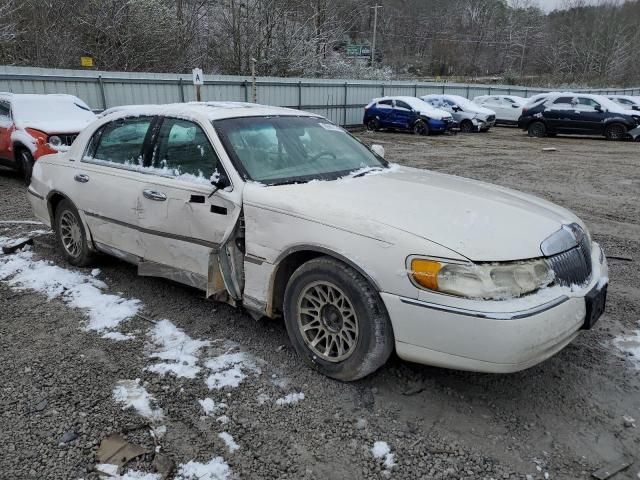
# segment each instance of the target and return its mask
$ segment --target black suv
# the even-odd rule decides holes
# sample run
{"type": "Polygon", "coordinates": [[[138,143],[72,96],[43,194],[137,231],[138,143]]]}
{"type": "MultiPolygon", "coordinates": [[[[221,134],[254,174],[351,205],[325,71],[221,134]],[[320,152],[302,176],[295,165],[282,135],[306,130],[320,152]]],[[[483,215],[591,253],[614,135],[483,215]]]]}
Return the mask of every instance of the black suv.
{"type": "Polygon", "coordinates": [[[554,136],[560,134],[604,135],[608,139],[615,140],[627,138],[627,132],[640,124],[640,113],[628,110],[603,96],[586,94],[568,94],[564,93],[552,95],[530,106],[524,108],[522,115],[518,121],[519,128],[528,131],[529,136],[534,137],[554,136]]]}

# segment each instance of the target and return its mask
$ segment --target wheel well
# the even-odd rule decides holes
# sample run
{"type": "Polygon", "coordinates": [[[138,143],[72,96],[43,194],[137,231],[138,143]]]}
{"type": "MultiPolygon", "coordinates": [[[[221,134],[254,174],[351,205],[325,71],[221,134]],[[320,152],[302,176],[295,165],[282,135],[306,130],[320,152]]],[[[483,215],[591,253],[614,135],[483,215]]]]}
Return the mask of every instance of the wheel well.
{"type": "Polygon", "coordinates": [[[48,199],[48,209],[52,227],[55,223],[55,212],[58,205],[61,201],[66,199],[67,197],[58,192],[53,192],[48,199]]]}
{"type": "Polygon", "coordinates": [[[273,278],[271,289],[270,302],[267,308],[267,314],[274,316],[282,311],[285,290],[289,279],[296,269],[308,261],[318,257],[325,256],[332,258],[343,263],[353,269],[365,278],[377,292],[381,290],[373,279],[361,268],[352,262],[338,254],[320,247],[313,247],[311,248],[304,248],[290,252],[281,260],[277,264],[277,268],[273,278]]]}
{"type": "Polygon", "coordinates": [[[270,310],[273,315],[278,312],[282,312],[284,293],[289,279],[296,269],[308,261],[323,255],[321,252],[309,250],[300,250],[292,253],[285,257],[278,265],[273,282],[272,289],[270,310]]]}
{"type": "Polygon", "coordinates": [[[14,142],[13,145],[14,158],[16,162],[17,161],[19,160],[18,156],[21,151],[24,150],[31,152],[29,148],[26,147],[23,143],[19,142],[14,142]]]}

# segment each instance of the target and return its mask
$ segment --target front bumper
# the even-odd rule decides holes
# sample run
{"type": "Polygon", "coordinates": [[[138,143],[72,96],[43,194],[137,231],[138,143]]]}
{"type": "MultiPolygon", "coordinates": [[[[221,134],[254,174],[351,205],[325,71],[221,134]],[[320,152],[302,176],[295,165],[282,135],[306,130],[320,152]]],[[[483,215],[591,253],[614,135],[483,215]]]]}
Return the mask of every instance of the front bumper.
{"type": "Polygon", "coordinates": [[[481,119],[475,118],[472,121],[474,125],[479,131],[483,131],[487,130],[491,128],[495,125],[496,121],[495,119],[489,121],[481,119]]]}
{"type": "Polygon", "coordinates": [[[431,119],[428,121],[429,131],[436,133],[440,133],[450,131],[453,125],[453,121],[447,121],[431,119]]]}
{"type": "Polygon", "coordinates": [[[608,269],[606,260],[597,244],[593,244],[592,258],[593,272],[589,285],[573,289],[556,287],[513,301],[504,302],[460,301],[464,308],[402,297],[386,293],[381,294],[390,316],[394,331],[397,353],[402,359],[441,367],[482,372],[505,373],[523,370],[543,361],[561,350],[577,336],[585,321],[586,309],[585,295],[595,287],[608,283],[608,269]],[[470,302],[478,305],[474,311],[468,308],[470,302]]]}

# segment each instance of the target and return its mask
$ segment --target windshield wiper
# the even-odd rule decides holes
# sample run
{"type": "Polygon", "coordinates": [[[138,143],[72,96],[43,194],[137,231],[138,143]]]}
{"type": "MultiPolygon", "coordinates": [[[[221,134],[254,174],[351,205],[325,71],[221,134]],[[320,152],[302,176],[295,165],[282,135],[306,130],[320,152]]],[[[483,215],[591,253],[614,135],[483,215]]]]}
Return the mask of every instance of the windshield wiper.
{"type": "Polygon", "coordinates": [[[384,168],[382,167],[371,167],[367,169],[358,173],[352,174],[352,178],[356,178],[361,177],[373,172],[384,170],[384,168]]]}

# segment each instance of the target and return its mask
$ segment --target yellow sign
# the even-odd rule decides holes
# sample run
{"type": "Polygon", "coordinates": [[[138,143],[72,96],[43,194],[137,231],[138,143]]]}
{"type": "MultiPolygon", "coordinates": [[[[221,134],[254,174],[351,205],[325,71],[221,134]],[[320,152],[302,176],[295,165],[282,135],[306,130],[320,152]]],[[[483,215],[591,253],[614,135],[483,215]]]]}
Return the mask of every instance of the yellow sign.
{"type": "Polygon", "coordinates": [[[93,67],[93,59],[94,58],[90,57],[82,56],[84,57],[80,57],[81,65],[84,67],[93,67]]]}

